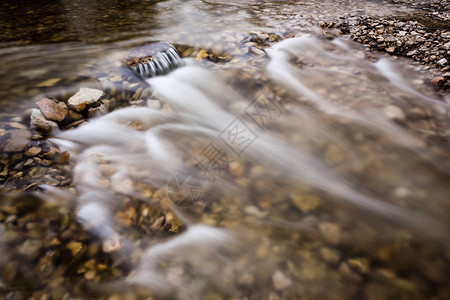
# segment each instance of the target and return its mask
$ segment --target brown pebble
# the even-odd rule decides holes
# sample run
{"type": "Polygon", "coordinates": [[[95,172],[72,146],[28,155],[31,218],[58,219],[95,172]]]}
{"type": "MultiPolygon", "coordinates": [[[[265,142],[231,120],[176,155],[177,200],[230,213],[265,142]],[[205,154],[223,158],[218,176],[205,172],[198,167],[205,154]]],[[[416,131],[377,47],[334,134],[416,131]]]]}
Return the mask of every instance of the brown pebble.
{"type": "Polygon", "coordinates": [[[91,270],[87,271],[84,275],[84,278],[87,280],[92,280],[95,276],[96,274],[96,270],[91,270]]]}
{"type": "Polygon", "coordinates": [[[120,249],[121,249],[121,245],[120,238],[118,235],[115,235],[110,238],[103,241],[102,246],[102,248],[103,252],[108,253],[114,252],[120,249]]]}
{"type": "Polygon", "coordinates": [[[42,241],[33,239],[28,239],[30,240],[26,240],[23,244],[18,247],[18,252],[26,257],[30,259],[32,259],[36,258],[41,250],[42,245],[42,241]]]}
{"type": "Polygon", "coordinates": [[[386,47],[386,52],[392,53],[397,49],[394,47],[388,47],[387,49],[386,47]]]}
{"type": "Polygon", "coordinates": [[[292,199],[295,206],[300,209],[303,213],[307,213],[317,208],[320,204],[320,199],[318,196],[312,195],[300,195],[294,194],[296,195],[292,195],[292,199]]]}
{"type": "Polygon", "coordinates": [[[405,119],[405,115],[401,108],[398,107],[393,105],[388,105],[383,108],[383,112],[385,116],[392,120],[397,121],[402,121],[405,119]]]}
{"type": "Polygon", "coordinates": [[[62,153],[56,158],[55,159],[55,163],[60,164],[65,164],[69,162],[70,157],[70,153],[67,151],[66,151],[62,153]]]}
{"type": "Polygon", "coordinates": [[[270,34],[269,39],[270,42],[273,42],[278,41],[279,37],[278,36],[274,34],[270,34]]]}
{"type": "Polygon", "coordinates": [[[59,128],[58,127],[57,123],[54,122],[46,119],[43,115],[39,109],[32,109],[31,117],[30,122],[31,127],[33,127],[38,130],[44,133],[47,133],[51,131],[55,128],[59,128]]]}
{"type": "Polygon", "coordinates": [[[336,245],[340,243],[342,233],[340,227],[336,224],[328,222],[324,222],[319,224],[319,228],[321,233],[322,233],[326,241],[333,245],[336,245]]]}
{"type": "Polygon", "coordinates": [[[69,118],[74,121],[77,121],[82,119],[83,117],[83,115],[74,111],[70,110],[69,113],[69,118]]]}
{"type": "Polygon", "coordinates": [[[30,156],[35,156],[41,152],[41,148],[39,147],[32,147],[28,149],[25,153],[25,155],[30,156]]]}
{"type": "Polygon", "coordinates": [[[68,243],[65,248],[68,250],[72,257],[76,257],[78,255],[84,250],[84,246],[82,243],[74,241],[72,241],[68,243]]]}
{"type": "Polygon", "coordinates": [[[197,60],[201,60],[204,59],[208,57],[208,53],[207,52],[205,49],[201,49],[197,55],[196,58],[197,60]]]}
{"type": "Polygon", "coordinates": [[[420,107],[413,107],[413,108],[409,110],[407,115],[409,119],[415,120],[428,119],[431,117],[431,113],[428,111],[420,107]]]}
{"type": "Polygon", "coordinates": [[[445,78],[441,76],[440,76],[433,78],[431,81],[431,82],[435,87],[439,87],[443,86],[444,82],[445,82],[445,78]]]}
{"type": "Polygon", "coordinates": [[[292,281],[285,275],[280,271],[278,270],[272,275],[272,279],[275,289],[278,290],[282,290],[287,288],[292,285],[292,281]]]}
{"type": "Polygon", "coordinates": [[[370,271],[369,262],[370,261],[366,258],[352,258],[347,261],[348,265],[360,273],[366,274],[367,273],[370,271]]]}
{"type": "Polygon", "coordinates": [[[229,167],[230,173],[237,177],[241,177],[245,174],[246,170],[245,166],[241,163],[237,161],[234,161],[229,163],[229,167]]]}
{"type": "Polygon", "coordinates": [[[36,103],[37,105],[40,109],[44,117],[49,120],[54,121],[60,122],[61,121],[68,115],[68,109],[62,105],[58,105],[56,102],[48,98],[43,98],[36,103]]]}

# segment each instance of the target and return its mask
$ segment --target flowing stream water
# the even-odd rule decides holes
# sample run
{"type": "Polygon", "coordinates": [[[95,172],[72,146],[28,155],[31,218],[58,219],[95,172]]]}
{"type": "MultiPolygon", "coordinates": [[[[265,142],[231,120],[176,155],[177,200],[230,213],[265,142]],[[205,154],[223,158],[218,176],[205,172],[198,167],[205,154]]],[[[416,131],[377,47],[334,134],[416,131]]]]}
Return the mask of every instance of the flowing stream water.
{"type": "MultiPolygon", "coordinates": [[[[278,299],[449,299],[449,199],[450,167],[448,136],[450,132],[449,99],[436,93],[424,80],[428,75],[406,60],[383,57],[374,59],[346,37],[324,38],[315,24],[323,18],[363,14],[384,15],[406,13],[410,8],[377,1],[169,1],[130,1],[125,4],[113,1],[55,1],[47,14],[31,4],[13,9],[9,19],[19,18],[18,10],[43,18],[42,27],[18,29],[8,28],[0,48],[2,121],[26,110],[39,98],[62,88],[75,91],[89,80],[107,72],[120,72],[121,59],[134,47],[156,39],[174,43],[180,52],[204,49],[228,57],[225,62],[210,62],[184,54],[183,66],[163,76],[135,80],[152,88],[152,101],[161,101],[162,108],[137,103],[96,117],[72,130],[54,130],[47,141],[70,153],[71,186],[59,187],[39,182],[38,190],[29,195],[41,203],[43,213],[5,218],[0,227],[3,274],[0,287],[5,299],[68,299],[278,299]],[[247,37],[271,32],[280,39],[260,52],[243,52],[247,37]],[[27,257],[27,250],[41,239],[36,256],[27,257]],[[68,216],[72,225],[60,225],[64,222],[50,214],[68,216]],[[229,43],[241,43],[243,47],[235,53],[229,43]],[[75,244],[84,251],[75,254],[75,244]]],[[[5,194],[4,203],[17,201],[5,194]]]]}

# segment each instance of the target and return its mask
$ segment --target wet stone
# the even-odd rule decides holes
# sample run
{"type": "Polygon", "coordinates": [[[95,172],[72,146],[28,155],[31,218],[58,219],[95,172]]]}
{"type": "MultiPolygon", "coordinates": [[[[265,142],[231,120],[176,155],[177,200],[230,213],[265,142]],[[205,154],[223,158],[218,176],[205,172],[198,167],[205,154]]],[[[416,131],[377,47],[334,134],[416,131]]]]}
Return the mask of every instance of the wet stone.
{"type": "Polygon", "coordinates": [[[51,99],[47,98],[43,98],[36,103],[40,109],[44,117],[49,120],[59,122],[63,120],[68,114],[68,109],[62,105],[57,104],[56,102],[51,99]]]}
{"type": "Polygon", "coordinates": [[[28,239],[18,248],[19,253],[31,260],[35,259],[38,255],[42,247],[42,241],[38,240],[28,239]]]}
{"type": "Polygon", "coordinates": [[[148,100],[147,102],[147,106],[154,109],[157,109],[161,108],[161,102],[158,100],[148,100]]]}
{"type": "Polygon", "coordinates": [[[367,273],[370,271],[369,264],[369,260],[366,258],[352,258],[347,261],[348,265],[360,273],[366,274],[367,273]]]}
{"type": "Polygon", "coordinates": [[[27,125],[26,127],[24,124],[16,122],[13,122],[11,123],[8,124],[13,128],[20,129],[27,129],[27,125]]]}
{"type": "Polygon", "coordinates": [[[27,145],[30,140],[31,136],[31,133],[27,130],[18,129],[16,130],[11,131],[11,135],[9,139],[6,143],[3,150],[6,152],[13,152],[22,151],[26,145],[27,145]]]}
{"type": "Polygon", "coordinates": [[[383,110],[385,116],[394,121],[401,121],[405,120],[405,115],[403,111],[399,107],[391,105],[389,105],[383,108],[383,110]]]}
{"type": "Polygon", "coordinates": [[[25,155],[30,156],[35,156],[41,152],[41,148],[39,147],[32,147],[28,149],[25,153],[25,155]]]}
{"type": "Polygon", "coordinates": [[[257,218],[262,218],[266,216],[267,214],[267,212],[263,212],[259,210],[256,206],[247,206],[244,208],[244,212],[249,215],[255,216],[257,218]]]}
{"type": "Polygon", "coordinates": [[[65,250],[65,259],[68,264],[70,264],[74,262],[80,258],[84,254],[86,250],[85,246],[81,243],[79,242],[71,241],[66,245],[65,250]]]}
{"type": "Polygon", "coordinates": [[[58,127],[57,123],[47,120],[43,115],[39,109],[33,109],[31,115],[30,123],[31,127],[32,127],[44,133],[48,133],[52,131],[52,129],[57,129],[58,127]]]}
{"type": "Polygon", "coordinates": [[[114,252],[122,248],[121,247],[120,237],[115,235],[103,241],[102,246],[102,248],[103,252],[108,253],[114,252]]]}
{"type": "Polygon", "coordinates": [[[82,119],[83,117],[83,115],[72,110],[70,110],[68,114],[70,119],[74,121],[77,121],[82,119]]]}
{"type": "Polygon", "coordinates": [[[78,112],[80,112],[84,110],[87,106],[92,104],[99,100],[104,94],[104,92],[100,90],[96,89],[88,88],[80,88],[80,90],[68,100],[68,104],[70,108],[78,112]]]}
{"type": "Polygon", "coordinates": [[[360,275],[356,272],[352,270],[348,264],[348,263],[344,263],[346,262],[340,264],[339,269],[340,273],[346,277],[353,281],[359,282],[362,280],[360,275]]]}
{"type": "Polygon", "coordinates": [[[319,250],[320,254],[326,263],[334,264],[338,263],[341,255],[338,250],[337,250],[330,248],[328,248],[324,247],[319,250]]]}
{"type": "Polygon", "coordinates": [[[418,107],[413,107],[413,108],[409,110],[407,115],[409,119],[416,120],[425,119],[429,119],[431,116],[430,112],[422,108],[418,107]]]}
{"type": "Polygon", "coordinates": [[[84,277],[86,280],[90,280],[94,279],[94,278],[96,274],[96,270],[91,270],[87,271],[84,275],[84,277]]]}
{"type": "Polygon", "coordinates": [[[328,222],[323,222],[319,224],[320,233],[321,232],[326,241],[333,245],[336,245],[340,243],[342,233],[340,227],[336,224],[328,222]]]}
{"type": "Polygon", "coordinates": [[[285,275],[280,271],[278,270],[273,274],[272,279],[273,283],[276,290],[283,290],[287,288],[292,285],[292,281],[285,275]]]}
{"type": "Polygon", "coordinates": [[[88,109],[88,117],[91,118],[95,117],[99,117],[106,114],[108,111],[108,109],[106,105],[104,104],[102,104],[97,107],[92,107],[88,109]]]}
{"type": "Polygon", "coordinates": [[[312,195],[293,195],[292,198],[295,205],[298,208],[304,213],[307,213],[315,209],[319,206],[320,202],[320,201],[319,197],[312,195]]]}
{"type": "Polygon", "coordinates": [[[129,226],[136,224],[137,217],[137,213],[135,208],[132,206],[130,206],[127,210],[123,211],[119,211],[116,215],[116,218],[123,224],[129,226]]]}
{"type": "Polygon", "coordinates": [[[445,78],[441,76],[440,76],[433,78],[431,81],[432,84],[437,87],[441,87],[444,83],[445,82],[445,78]]]}

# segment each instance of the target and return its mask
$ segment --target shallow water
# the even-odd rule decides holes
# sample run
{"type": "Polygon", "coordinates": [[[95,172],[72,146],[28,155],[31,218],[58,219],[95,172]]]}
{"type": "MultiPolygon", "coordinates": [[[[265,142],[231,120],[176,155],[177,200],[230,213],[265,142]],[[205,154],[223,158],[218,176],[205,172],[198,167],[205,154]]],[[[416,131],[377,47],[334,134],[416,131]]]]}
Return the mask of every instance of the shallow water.
{"type": "MultiPolygon", "coordinates": [[[[55,298],[94,298],[229,299],[445,299],[448,295],[449,246],[448,229],[450,167],[448,154],[449,102],[424,82],[425,74],[407,62],[390,58],[370,59],[364,49],[345,38],[325,39],[314,25],[320,18],[362,13],[397,14],[409,9],[378,2],[306,2],[272,1],[256,2],[186,1],[134,2],[122,11],[108,3],[86,11],[87,4],[77,0],[78,7],[58,12],[76,24],[85,11],[93,14],[92,23],[62,31],[68,36],[54,42],[44,34],[41,40],[28,39],[26,34],[2,47],[2,73],[3,97],[9,107],[29,107],[32,100],[63,86],[76,91],[77,85],[106,72],[117,72],[122,58],[133,46],[160,38],[176,44],[179,49],[202,48],[222,54],[230,52],[228,61],[214,64],[190,57],[183,59],[184,66],[166,75],[146,80],[153,90],[151,98],[162,102],[162,109],[138,105],[114,110],[74,129],[55,131],[49,141],[70,152],[71,186],[62,188],[44,184],[30,196],[41,208],[21,208],[25,200],[4,196],[2,211],[4,238],[0,244],[3,257],[2,290],[7,298],[16,299],[50,295],[55,298]],[[264,48],[265,55],[233,53],[227,43],[246,39],[252,29],[290,37],[264,48]],[[131,19],[110,28],[94,17],[103,13],[105,5],[119,16],[127,16],[131,19]],[[61,78],[54,87],[45,87],[50,78],[61,78]],[[36,255],[29,250],[42,239],[36,255]],[[19,206],[17,216],[11,212],[14,205],[19,206]]],[[[61,8],[73,5],[61,1],[61,8]]]]}

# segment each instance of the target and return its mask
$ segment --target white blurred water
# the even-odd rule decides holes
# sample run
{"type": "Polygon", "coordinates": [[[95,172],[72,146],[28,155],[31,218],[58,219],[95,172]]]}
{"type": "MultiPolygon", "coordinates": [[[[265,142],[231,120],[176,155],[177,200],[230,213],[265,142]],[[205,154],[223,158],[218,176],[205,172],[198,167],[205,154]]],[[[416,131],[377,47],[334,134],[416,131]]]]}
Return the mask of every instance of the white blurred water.
{"type": "MultiPolygon", "coordinates": [[[[278,43],[268,51],[270,58],[254,76],[266,76],[271,85],[283,90],[277,97],[267,97],[265,89],[253,90],[250,96],[227,81],[225,74],[239,70],[209,69],[195,61],[187,61],[185,66],[165,76],[148,79],[157,96],[172,109],[158,110],[146,107],[124,108],[93,120],[77,129],[57,133],[52,141],[71,151],[78,218],[85,228],[107,248],[134,247],[134,242],[119,234],[121,225],[114,221],[113,214],[123,198],[131,197],[170,209],[186,225],[187,231],[168,240],[151,242],[133,266],[133,271],[117,285],[146,287],[160,297],[184,299],[201,299],[211,290],[223,295],[236,296],[242,293],[236,278],[253,278],[253,286],[263,287],[267,281],[283,265],[302,260],[301,247],[292,242],[298,234],[311,234],[320,240],[328,236],[322,221],[351,225],[345,247],[366,249],[379,239],[393,239],[401,232],[406,232],[432,244],[448,247],[448,163],[426,146],[421,135],[406,121],[393,118],[391,111],[406,111],[415,106],[431,111],[444,126],[448,121],[448,104],[414,88],[414,72],[407,73],[394,62],[386,58],[374,63],[366,60],[359,49],[343,40],[327,41],[306,35],[278,43]],[[188,207],[178,207],[170,196],[170,181],[179,174],[191,174],[201,191],[201,198],[188,207]],[[194,162],[210,142],[232,162],[212,179],[199,171],[194,162]],[[321,203],[316,213],[308,214],[295,207],[293,200],[304,185],[315,192],[321,203]],[[139,182],[159,187],[167,193],[162,200],[147,199],[135,190],[139,182]],[[248,113],[255,103],[265,110],[263,127],[248,113]],[[231,171],[236,164],[245,168],[246,172],[237,175],[231,171]],[[255,254],[259,247],[268,248],[266,256],[255,254]],[[233,129],[244,134],[232,140],[233,129]],[[207,215],[218,221],[211,222],[207,215]],[[263,99],[253,96],[263,94],[263,99]]],[[[284,281],[296,296],[309,287],[297,290],[290,278],[284,281]]],[[[320,285],[331,279],[325,276],[314,281],[320,285]]],[[[129,260],[125,250],[121,259],[129,260]]]]}

